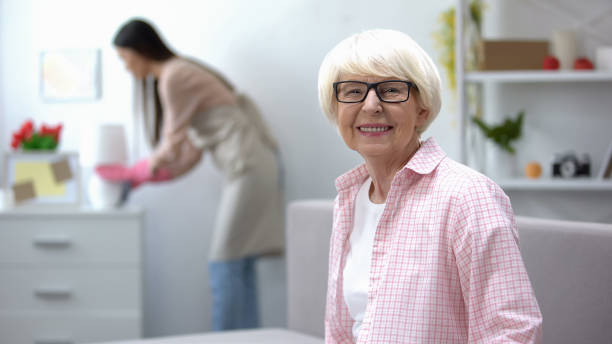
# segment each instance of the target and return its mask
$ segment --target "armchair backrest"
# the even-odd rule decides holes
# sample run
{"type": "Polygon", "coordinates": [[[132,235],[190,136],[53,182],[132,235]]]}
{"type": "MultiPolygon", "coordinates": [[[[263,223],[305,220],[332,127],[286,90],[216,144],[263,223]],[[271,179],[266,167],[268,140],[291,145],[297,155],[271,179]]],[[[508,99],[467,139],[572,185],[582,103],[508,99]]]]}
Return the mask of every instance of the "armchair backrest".
{"type": "Polygon", "coordinates": [[[332,228],[333,200],[307,200],[293,202],[288,206],[287,217],[286,250],[287,254],[288,322],[289,329],[324,338],[324,318],[327,283],[329,244],[332,228]]]}
{"type": "Polygon", "coordinates": [[[612,343],[612,224],[579,222],[523,217],[517,216],[521,252],[543,316],[543,342],[547,344],[594,343],[612,343]]]}

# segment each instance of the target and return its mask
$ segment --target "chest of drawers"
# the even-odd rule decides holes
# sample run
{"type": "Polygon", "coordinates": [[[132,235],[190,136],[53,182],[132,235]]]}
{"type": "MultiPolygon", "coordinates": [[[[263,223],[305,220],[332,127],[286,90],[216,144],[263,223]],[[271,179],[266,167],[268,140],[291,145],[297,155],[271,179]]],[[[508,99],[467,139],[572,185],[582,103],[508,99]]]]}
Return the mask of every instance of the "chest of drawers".
{"type": "Polygon", "coordinates": [[[21,344],[74,344],[90,342],[138,338],[142,336],[142,212],[136,209],[118,210],[93,210],[87,209],[57,210],[16,210],[0,210],[0,343],[21,344]]]}

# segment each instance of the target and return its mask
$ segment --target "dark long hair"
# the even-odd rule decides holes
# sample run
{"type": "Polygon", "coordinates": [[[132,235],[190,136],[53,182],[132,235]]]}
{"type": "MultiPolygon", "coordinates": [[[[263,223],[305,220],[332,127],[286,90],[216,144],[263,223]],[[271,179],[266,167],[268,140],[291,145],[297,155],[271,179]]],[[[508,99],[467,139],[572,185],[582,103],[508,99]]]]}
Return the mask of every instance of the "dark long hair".
{"type": "MultiPolygon", "coordinates": [[[[113,40],[113,44],[117,47],[132,49],[144,57],[157,61],[164,61],[176,56],[174,52],[167,47],[152,25],[141,19],[132,19],[121,26],[113,40]]],[[[161,130],[163,119],[163,108],[162,108],[159,94],[157,90],[158,80],[154,80],[153,86],[154,102],[154,116],[152,125],[153,133],[147,133],[151,142],[155,147],[161,138],[161,130]]],[[[233,85],[220,73],[213,68],[201,62],[194,59],[186,59],[189,61],[202,68],[212,74],[218,79],[230,90],[234,90],[233,85]]],[[[148,104],[148,92],[146,79],[142,81],[142,105],[145,110],[145,121],[147,120],[148,104]]],[[[148,124],[146,129],[149,130],[148,124]]]]}
{"type": "Polygon", "coordinates": [[[158,61],[163,61],[175,56],[175,55],[162,40],[152,25],[141,19],[132,19],[121,26],[113,40],[113,44],[118,47],[133,49],[141,55],[147,58],[158,61]]]}
{"type": "MultiPolygon", "coordinates": [[[[144,57],[157,61],[164,61],[176,56],[163,41],[152,25],[141,19],[132,19],[122,25],[115,35],[112,43],[117,47],[132,49],[144,57]]],[[[154,104],[154,114],[153,133],[149,133],[151,142],[154,146],[159,142],[161,134],[161,129],[163,121],[163,110],[157,88],[158,81],[156,79],[153,84],[154,104]]],[[[146,80],[142,80],[143,95],[142,100],[143,108],[147,110],[147,85],[146,80]]]]}

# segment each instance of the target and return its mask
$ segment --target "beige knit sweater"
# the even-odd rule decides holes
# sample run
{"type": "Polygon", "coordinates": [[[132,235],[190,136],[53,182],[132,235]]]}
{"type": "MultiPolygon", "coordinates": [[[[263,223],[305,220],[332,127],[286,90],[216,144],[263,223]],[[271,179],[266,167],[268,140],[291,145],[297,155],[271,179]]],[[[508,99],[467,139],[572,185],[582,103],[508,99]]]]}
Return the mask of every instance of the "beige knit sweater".
{"type": "Polygon", "coordinates": [[[233,91],[210,71],[195,63],[180,57],[170,58],[163,66],[158,85],[158,90],[164,113],[161,140],[152,157],[151,166],[167,168],[175,178],[192,169],[201,159],[203,150],[210,150],[217,165],[227,176],[234,176],[241,173],[247,167],[250,153],[249,148],[254,144],[253,140],[261,140],[268,148],[276,149],[276,142],[269,132],[258,110],[252,102],[244,95],[235,95],[233,91]]]}

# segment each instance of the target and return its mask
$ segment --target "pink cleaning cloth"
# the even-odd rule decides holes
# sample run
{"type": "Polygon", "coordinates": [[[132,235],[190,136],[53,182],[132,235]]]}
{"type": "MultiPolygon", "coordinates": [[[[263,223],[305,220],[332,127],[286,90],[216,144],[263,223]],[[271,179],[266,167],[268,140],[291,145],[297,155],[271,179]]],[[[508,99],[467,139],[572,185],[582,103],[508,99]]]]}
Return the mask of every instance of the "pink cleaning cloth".
{"type": "Polygon", "coordinates": [[[96,172],[102,179],[115,182],[130,181],[132,188],[137,187],[146,182],[160,182],[172,179],[172,176],[168,170],[164,169],[158,169],[154,175],[151,172],[149,168],[149,159],[142,159],[132,166],[128,167],[121,164],[109,164],[99,165],[95,167],[96,172]]]}

